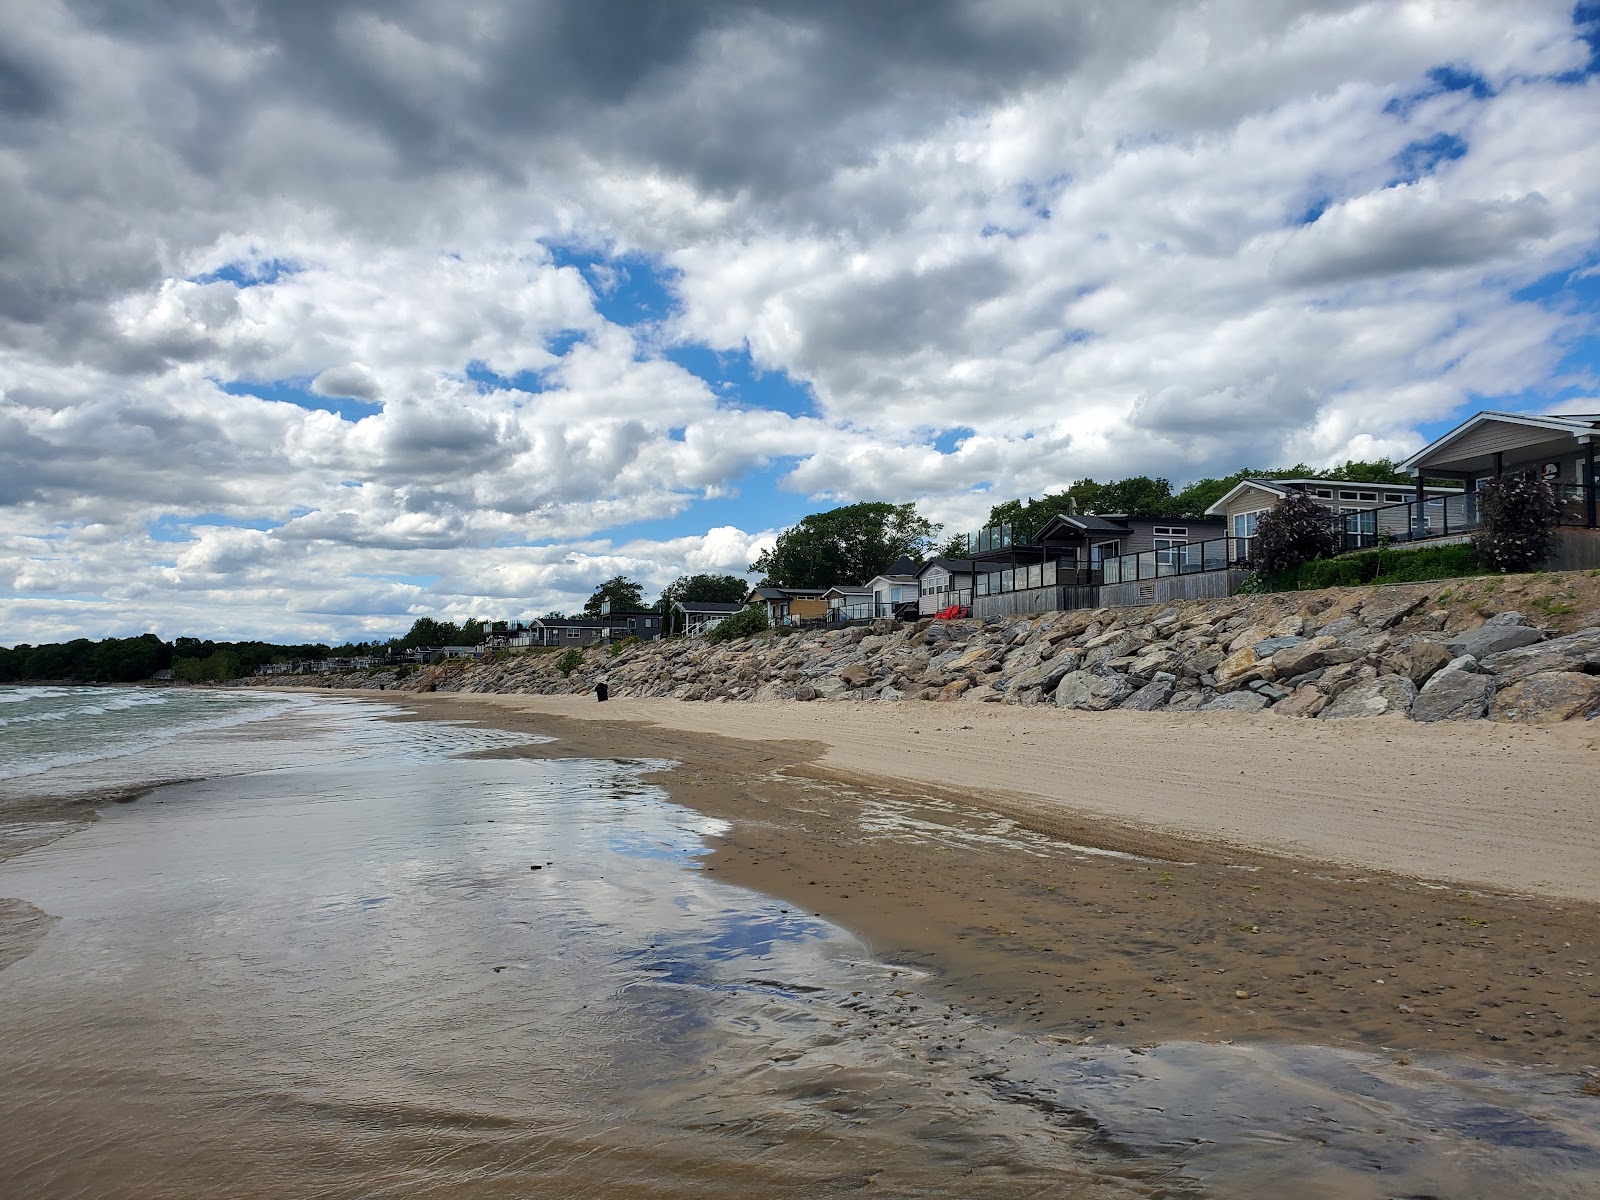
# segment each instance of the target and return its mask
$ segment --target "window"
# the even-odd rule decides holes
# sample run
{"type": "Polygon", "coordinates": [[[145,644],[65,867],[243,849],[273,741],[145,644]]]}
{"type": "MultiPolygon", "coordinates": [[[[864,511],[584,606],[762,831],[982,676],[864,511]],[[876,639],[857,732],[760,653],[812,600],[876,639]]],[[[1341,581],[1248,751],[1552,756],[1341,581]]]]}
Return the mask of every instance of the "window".
{"type": "Polygon", "coordinates": [[[1168,527],[1156,526],[1153,530],[1157,564],[1175,567],[1182,563],[1188,539],[1186,527],[1168,527]]]}
{"type": "Polygon", "coordinates": [[[1404,494],[1396,493],[1386,493],[1384,498],[1387,503],[1406,503],[1407,499],[1404,494]]]}
{"type": "Polygon", "coordinates": [[[1259,519],[1264,510],[1255,510],[1250,512],[1235,514],[1233,518],[1233,536],[1240,538],[1254,537],[1256,533],[1259,519]]]}
{"type": "Polygon", "coordinates": [[[576,629],[568,629],[565,634],[569,640],[576,640],[580,635],[580,631],[576,629]]]}
{"type": "Polygon", "coordinates": [[[1344,525],[1346,533],[1361,534],[1376,534],[1376,515],[1372,510],[1355,508],[1342,508],[1341,513],[1345,516],[1344,525]]]}
{"type": "Polygon", "coordinates": [[[1331,499],[1333,495],[1332,489],[1321,488],[1313,489],[1314,496],[1326,499],[1331,499]]]}
{"type": "Polygon", "coordinates": [[[1340,500],[1351,500],[1358,501],[1375,502],[1377,498],[1376,492],[1354,491],[1340,491],[1339,496],[1340,500]]]}

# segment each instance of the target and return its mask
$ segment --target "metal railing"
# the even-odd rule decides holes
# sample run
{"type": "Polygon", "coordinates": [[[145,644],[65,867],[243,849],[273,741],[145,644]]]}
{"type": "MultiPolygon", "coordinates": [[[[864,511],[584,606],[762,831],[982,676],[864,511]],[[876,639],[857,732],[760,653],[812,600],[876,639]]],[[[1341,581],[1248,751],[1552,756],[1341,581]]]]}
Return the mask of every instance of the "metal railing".
{"type": "Polygon", "coordinates": [[[934,615],[955,606],[970,609],[973,595],[972,589],[947,589],[924,593],[918,597],[918,614],[924,616],[934,615]]]}
{"type": "Polygon", "coordinates": [[[1476,530],[1482,523],[1476,493],[1462,493],[1340,515],[1341,546],[1345,551],[1372,548],[1384,544],[1411,542],[1456,536],[1476,530]]]}
{"type": "Polygon", "coordinates": [[[1248,568],[1252,538],[1240,537],[1224,537],[1105,559],[1102,564],[1104,585],[1108,585],[1211,571],[1248,568]]]}

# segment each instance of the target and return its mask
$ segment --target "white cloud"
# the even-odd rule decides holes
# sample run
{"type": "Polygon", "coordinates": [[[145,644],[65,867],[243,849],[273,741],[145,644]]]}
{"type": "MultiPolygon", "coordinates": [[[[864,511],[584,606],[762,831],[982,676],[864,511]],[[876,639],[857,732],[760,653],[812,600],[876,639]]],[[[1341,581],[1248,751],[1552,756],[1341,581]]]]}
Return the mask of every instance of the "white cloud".
{"type": "Polygon", "coordinates": [[[869,4],[702,6],[646,23],[579,6],[294,4],[223,6],[175,20],[26,0],[0,11],[0,68],[15,130],[0,155],[0,503],[13,534],[0,542],[0,640],[157,626],[312,637],[393,630],[407,613],[575,606],[595,582],[622,571],[658,587],[684,572],[741,570],[774,537],[772,512],[839,499],[914,499],[937,520],[972,526],[996,499],[1135,472],[1182,480],[1239,466],[1405,452],[1419,444],[1417,428],[1479,400],[1594,386],[1561,358],[1594,321],[1581,304],[1517,301],[1517,289],[1547,276],[1592,271],[1600,225],[1600,106],[1567,0],[1463,3],[1258,0],[1042,5],[930,0],[910,25],[869,4]],[[678,346],[734,353],[811,389],[817,410],[792,417],[710,384],[667,357],[678,346]],[[779,496],[748,495],[750,532],[696,506],[737,496],[755,471],[779,480],[779,496]],[[633,318],[652,260],[669,272],[673,308],[660,323],[633,318]],[[618,256],[580,271],[547,246],[618,256]],[[630,524],[676,520],[661,536],[630,538],[630,524]],[[1443,66],[1467,86],[1445,91],[1427,73],[1443,66]]]}

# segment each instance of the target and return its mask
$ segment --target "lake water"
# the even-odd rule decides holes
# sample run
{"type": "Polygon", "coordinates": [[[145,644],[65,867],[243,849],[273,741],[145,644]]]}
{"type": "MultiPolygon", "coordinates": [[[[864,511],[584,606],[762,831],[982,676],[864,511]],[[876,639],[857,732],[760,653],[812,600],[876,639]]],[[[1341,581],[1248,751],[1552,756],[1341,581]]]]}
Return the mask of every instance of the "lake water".
{"type": "Polygon", "coordinates": [[[843,1196],[1152,1197],[1592,1196],[1600,1193],[1600,1127],[1572,1077],[1448,1060],[1398,1067],[1383,1057],[1307,1047],[1163,1046],[1138,1050],[1062,1044],[951,1007],[919,971],[874,959],[852,935],[770,897],[718,882],[698,865],[721,827],[641,780],[655,762],[462,757],[518,744],[518,736],[447,723],[386,721],[376,704],[256,693],[141,693],[135,689],[56,689],[0,703],[0,818],[36,826],[43,801],[155,779],[191,779],[161,789],[0,863],[0,951],[0,1197],[843,1196]]]}

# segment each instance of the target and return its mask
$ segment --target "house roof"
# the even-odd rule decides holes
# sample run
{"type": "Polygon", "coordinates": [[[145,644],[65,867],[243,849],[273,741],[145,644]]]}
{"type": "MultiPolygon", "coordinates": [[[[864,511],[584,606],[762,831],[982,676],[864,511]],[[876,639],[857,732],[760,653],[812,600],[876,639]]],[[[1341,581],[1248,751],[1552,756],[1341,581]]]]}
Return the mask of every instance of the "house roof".
{"type": "Polygon", "coordinates": [[[1094,534],[1102,533],[1125,534],[1131,531],[1123,519],[1106,517],[1090,514],[1063,515],[1053,516],[1039,531],[1036,537],[1042,541],[1054,535],[1087,533],[1094,534]]]}
{"type": "Polygon", "coordinates": [[[730,614],[741,611],[746,605],[739,603],[700,601],[684,601],[675,606],[687,614],[730,614]]]}
{"type": "Polygon", "coordinates": [[[777,600],[797,598],[814,598],[823,596],[827,589],[813,588],[791,588],[767,586],[757,586],[747,597],[747,603],[756,600],[777,600]]]}
{"type": "Polygon", "coordinates": [[[867,595],[871,594],[872,589],[864,585],[836,585],[826,590],[824,598],[836,596],[867,595]]]}
{"type": "Polygon", "coordinates": [[[875,576],[863,586],[868,590],[872,590],[872,585],[880,581],[897,584],[911,584],[916,583],[918,576],[914,574],[890,574],[886,573],[875,576]]]}
{"type": "Polygon", "coordinates": [[[930,560],[917,570],[915,577],[919,578],[930,569],[937,567],[953,574],[971,573],[974,565],[970,559],[959,559],[936,557],[930,560]]]}
{"type": "Polygon", "coordinates": [[[903,555],[895,560],[883,574],[884,577],[904,576],[914,577],[918,571],[918,564],[908,556],[903,555]]]}
{"type": "Polygon", "coordinates": [[[1454,440],[1489,421],[1546,430],[1557,435],[1566,434],[1574,436],[1597,434],[1600,430],[1600,414],[1548,414],[1536,415],[1487,410],[1476,414],[1400,463],[1401,468],[1416,472],[1418,465],[1443,453],[1454,440]]]}

